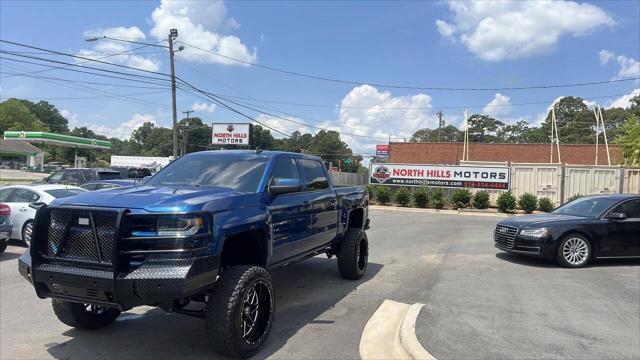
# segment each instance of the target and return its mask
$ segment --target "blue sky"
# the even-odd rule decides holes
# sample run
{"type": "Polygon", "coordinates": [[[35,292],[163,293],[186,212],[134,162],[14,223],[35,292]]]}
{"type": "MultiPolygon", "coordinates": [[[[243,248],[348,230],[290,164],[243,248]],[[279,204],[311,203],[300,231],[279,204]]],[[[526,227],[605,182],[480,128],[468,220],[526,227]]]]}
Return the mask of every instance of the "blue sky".
{"type": "MultiPolygon", "coordinates": [[[[379,138],[342,136],[357,152],[370,153],[374,145],[388,136],[403,139],[419,128],[436,126],[435,113],[442,109],[446,122],[460,126],[464,106],[476,106],[468,111],[488,113],[508,123],[524,119],[536,125],[554,99],[564,95],[583,96],[605,106],[622,105],[639,86],[637,80],[597,86],[552,89],[497,91],[447,91],[394,89],[364,84],[391,84],[424,87],[496,88],[599,81],[640,76],[640,1],[574,2],[355,2],[264,2],[92,1],[1,1],[0,6],[0,39],[96,58],[132,48],[125,43],[105,41],[86,43],[85,36],[102,34],[152,43],[166,37],[169,27],[178,27],[183,42],[246,61],[314,75],[356,81],[362,84],[344,84],[312,80],[240,64],[190,47],[177,56],[176,72],[182,79],[214,93],[275,101],[279,103],[238,100],[271,108],[266,111],[315,126],[379,138]],[[278,102],[318,104],[326,107],[296,106],[278,102]]],[[[17,97],[50,99],[74,125],[84,125],[106,135],[124,137],[146,120],[165,127],[171,124],[170,93],[167,89],[145,89],[83,84],[130,98],[55,99],[70,97],[102,96],[83,88],[70,88],[68,82],[5,75],[44,69],[36,65],[4,60],[0,64],[2,98],[17,97]]],[[[179,90],[178,111],[194,109],[196,115],[210,121],[244,121],[241,117],[179,90]]],[[[136,50],[142,54],[112,57],[104,60],[168,74],[168,58],[155,47],[136,50]]],[[[246,113],[284,132],[318,130],[245,109],[246,113]]],[[[134,83],[57,70],[42,72],[37,75],[85,81],[126,84],[134,83]]],[[[22,51],[30,50],[0,43],[1,50],[22,51]]],[[[60,56],[44,56],[61,61],[74,61],[60,56]]]]}

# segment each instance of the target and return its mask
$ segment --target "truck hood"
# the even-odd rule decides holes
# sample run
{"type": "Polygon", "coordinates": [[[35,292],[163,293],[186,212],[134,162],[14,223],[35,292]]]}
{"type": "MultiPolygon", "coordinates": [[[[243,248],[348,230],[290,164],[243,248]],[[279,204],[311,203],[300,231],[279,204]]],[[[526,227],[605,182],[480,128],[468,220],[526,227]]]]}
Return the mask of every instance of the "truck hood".
{"type": "Polygon", "coordinates": [[[536,214],[534,215],[529,215],[517,216],[506,219],[499,222],[499,225],[508,225],[518,227],[527,227],[562,222],[577,222],[588,221],[589,218],[577,216],[558,214],[536,214]]]}
{"type": "Polygon", "coordinates": [[[55,206],[63,205],[139,209],[151,212],[185,212],[205,210],[212,211],[254,205],[260,197],[256,193],[239,193],[229,188],[184,186],[175,187],[138,186],[85,192],[69,198],[58,199],[51,204],[55,206]]]}

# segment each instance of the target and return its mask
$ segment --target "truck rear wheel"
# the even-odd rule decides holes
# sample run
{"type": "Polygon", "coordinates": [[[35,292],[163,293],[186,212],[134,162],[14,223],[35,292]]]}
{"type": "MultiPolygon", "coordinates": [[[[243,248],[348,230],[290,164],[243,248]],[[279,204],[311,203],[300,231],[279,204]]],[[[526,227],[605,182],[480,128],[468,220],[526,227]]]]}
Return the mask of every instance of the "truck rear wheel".
{"type": "Polygon", "coordinates": [[[263,268],[255,266],[231,266],[224,269],[221,277],[216,284],[208,300],[205,327],[210,344],[220,353],[227,356],[244,358],[249,357],[256,353],[264,343],[269,335],[273,321],[275,297],[269,273],[263,268]]]}
{"type": "Polygon", "coordinates": [[[121,312],[119,310],[95,305],[77,303],[53,299],[52,304],[54,312],[60,321],[69,326],[80,329],[97,329],[102,328],[110,324],[118,317],[121,312]]]}
{"type": "Polygon", "coordinates": [[[362,278],[366,270],[368,262],[368,241],[366,233],[363,230],[354,228],[349,228],[340,244],[339,250],[337,254],[338,260],[338,266],[340,274],[343,278],[356,280],[362,278]]]}

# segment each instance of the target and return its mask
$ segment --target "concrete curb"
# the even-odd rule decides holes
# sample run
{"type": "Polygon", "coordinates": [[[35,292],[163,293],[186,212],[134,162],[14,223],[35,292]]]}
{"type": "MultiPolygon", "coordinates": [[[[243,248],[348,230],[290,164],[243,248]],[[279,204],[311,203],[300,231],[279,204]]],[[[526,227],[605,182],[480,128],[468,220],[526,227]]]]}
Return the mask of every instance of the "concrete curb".
{"type": "Polygon", "coordinates": [[[512,217],[518,215],[499,213],[493,213],[479,212],[463,210],[443,210],[433,209],[413,208],[403,207],[389,206],[373,205],[369,205],[370,209],[390,211],[410,212],[423,213],[443,214],[450,215],[477,216],[494,217],[505,218],[512,217]]]}
{"type": "Polygon", "coordinates": [[[389,300],[385,300],[376,311],[366,324],[362,334],[359,349],[361,358],[365,360],[392,359],[413,359],[436,360],[428,351],[426,351],[418,341],[415,332],[415,323],[423,304],[415,304],[411,305],[389,300]]]}

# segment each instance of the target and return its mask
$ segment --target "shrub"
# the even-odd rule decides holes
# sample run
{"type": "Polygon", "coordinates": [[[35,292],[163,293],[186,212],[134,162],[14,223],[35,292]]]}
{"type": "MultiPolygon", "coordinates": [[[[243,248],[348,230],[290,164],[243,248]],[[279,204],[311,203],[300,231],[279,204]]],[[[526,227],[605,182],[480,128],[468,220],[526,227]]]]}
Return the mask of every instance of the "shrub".
{"type": "Polygon", "coordinates": [[[585,195],[580,194],[576,194],[572,196],[567,199],[566,203],[571,202],[580,198],[584,196],[585,195]]]}
{"type": "Polygon", "coordinates": [[[367,193],[368,191],[369,199],[372,200],[375,198],[376,186],[371,184],[368,184],[366,187],[367,193]]]}
{"type": "Polygon", "coordinates": [[[376,188],[375,195],[375,199],[381,204],[386,204],[390,202],[390,188],[386,185],[377,185],[376,188]]]}
{"type": "Polygon", "coordinates": [[[527,213],[531,213],[537,209],[537,202],[538,204],[537,198],[535,195],[528,193],[523,193],[519,198],[518,203],[521,208],[527,213]]]}
{"type": "Polygon", "coordinates": [[[423,186],[416,189],[413,193],[413,199],[415,206],[422,208],[426,208],[429,204],[429,195],[428,188],[423,186]]]}
{"type": "Polygon", "coordinates": [[[473,206],[478,209],[486,209],[489,207],[490,203],[490,196],[489,192],[485,191],[479,191],[477,192],[476,192],[473,198],[473,206]]]}
{"type": "Polygon", "coordinates": [[[443,209],[445,205],[445,201],[444,192],[441,188],[436,188],[431,195],[431,200],[433,207],[437,209],[443,209]]]}
{"type": "Polygon", "coordinates": [[[500,194],[498,198],[497,197],[497,202],[498,210],[505,213],[510,213],[514,211],[516,206],[516,199],[514,195],[509,191],[500,194]]]}
{"type": "Polygon", "coordinates": [[[405,187],[400,187],[396,192],[396,196],[395,194],[397,204],[404,207],[409,206],[411,199],[411,194],[409,190],[405,187]]]}
{"type": "Polygon", "coordinates": [[[552,201],[548,197],[544,197],[539,199],[538,204],[538,209],[546,213],[550,212],[554,209],[554,205],[552,201]]]}
{"type": "Polygon", "coordinates": [[[465,208],[469,206],[471,201],[472,196],[470,190],[466,189],[457,189],[453,192],[452,199],[452,203],[459,208],[465,208]]]}

